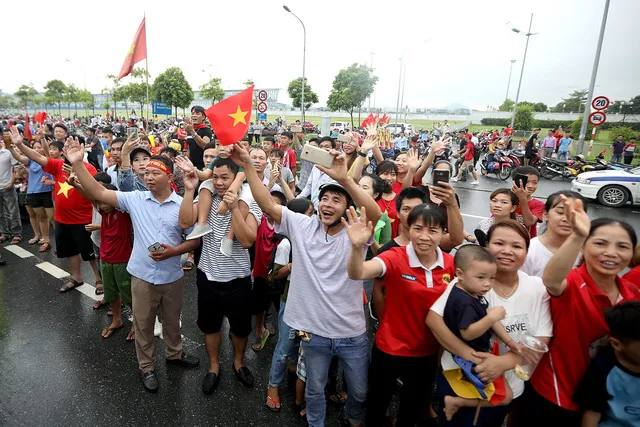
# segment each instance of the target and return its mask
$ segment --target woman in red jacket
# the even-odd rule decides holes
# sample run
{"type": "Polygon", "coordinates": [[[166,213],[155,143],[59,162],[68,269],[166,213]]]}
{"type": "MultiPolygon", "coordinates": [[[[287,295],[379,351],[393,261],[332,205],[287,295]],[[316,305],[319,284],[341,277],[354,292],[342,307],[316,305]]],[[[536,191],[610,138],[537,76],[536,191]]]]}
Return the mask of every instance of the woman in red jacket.
{"type": "Polygon", "coordinates": [[[542,279],[551,297],[551,311],[554,328],[554,337],[551,342],[549,352],[544,355],[531,380],[529,389],[525,393],[525,403],[519,407],[518,426],[561,425],[565,427],[581,426],[580,410],[573,400],[573,395],[591,360],[601,346],[606,346],[608,329],[604,316],[604,309],[628,300],[640,300],[640,288],[617,275],[631,262],[637,241],[633,228],[627,223],[602,217],[591,222],[586,214],[581,200],[562,197],[567,217],[572,222],[573,232],[549,261],[544,271],[542,279]],[[574,269],[568,260],[575,259],[582,250],[584,261],[580,267],[574,269]]]}

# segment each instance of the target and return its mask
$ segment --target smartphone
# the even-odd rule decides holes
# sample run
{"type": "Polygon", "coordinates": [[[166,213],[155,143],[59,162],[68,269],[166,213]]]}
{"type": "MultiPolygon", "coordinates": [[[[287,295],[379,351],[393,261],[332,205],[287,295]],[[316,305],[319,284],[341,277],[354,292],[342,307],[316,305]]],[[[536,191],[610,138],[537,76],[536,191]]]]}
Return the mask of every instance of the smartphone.
{"type": "Polygon", "coordinates": [[[320,148],[308,144],[303,147],[301,158],[302,160],[306,160],[312,163],[320,165],[330,169],[335,158],[328,152],[320,148]]]}
{"type": "Polygon", "coordinates": [[[154,253],[152,252],[157,252],[163,250],[163,246],[158,242],[155,243],[148,247],[149,252],[154,253]]]}
{"type": "Polygon", "coordinates": [[[352,138],[352,136],[350,135],[339,134],[337,138],[337,140],[343,143],[347,143],[351,142],[352,138]]]}
{"type": "Polygon", "coordinates": [[[127,136],[129,136],[138,132],[138,128],[136,127],[130,127],[128,128],[127,129],[127,136]]]}
{"type": "Polygon", "coordinates": [[[434,174],[433,183],[435,185],[439,185],[440,181],[441,182],[449,183],[450,177],[450,171],[448,170],[434,170],[434,174]]]}
{"type": "Polygon", "coordinates": [[[526,188],[528,180],[528,175],[518,174],[516,176],[516,183],[519,188],[526,188]]]}
{"type": "Polygon", "coordinates": [[[300,126],[293,125],[290,129],[292,133],[302,133],[302,128],[301,124],[300,126]]]}

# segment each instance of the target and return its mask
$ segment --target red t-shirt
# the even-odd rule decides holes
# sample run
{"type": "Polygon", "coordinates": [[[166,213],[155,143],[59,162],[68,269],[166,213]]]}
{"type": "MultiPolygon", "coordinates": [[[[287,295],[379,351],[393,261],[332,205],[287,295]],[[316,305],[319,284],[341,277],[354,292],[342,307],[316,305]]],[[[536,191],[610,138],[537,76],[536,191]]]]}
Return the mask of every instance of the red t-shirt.
{"type": "MultiPolygon", "coordinates": [[[[609,299],[597,286],[588,273],[585,264],[580,267],[572,270],[567,277],[567,286],[563,294],[557,297],[551,296],[551,312],[554,329],[554,336],[550,344],[550,351],[543,356],[531,379],[531,383],[537,393],[560,407],[574,411],[580,410],[572,398],[592,359],[596,355],[598,348],[607,345],[607,336],[609,332],[604,315],[604,310],[612,305],[609,299]]],[[[626,280],[618,278],[616,282],[620,293],[619,303],[631,300],[640,300],[640,289],[626,280]]]]}
{"type": "Polygon", "coordinates": [[[383,213],[386,213],[390,220],[392,228],[392,239],[397,237],[399,225],[399,221],[397,213],[396,202],[397,197],[398,193],[396,195],[391,201],[384,200],[381,196],[376,202],[380,208],[383,213]]]}
{"type": "Polygon", "coordinates": [[[560,140],[561,139],[564,137],[563,135],[559,133],[555,133],[554,135],[553,133],[553,137],[556,138],[556,149],[559,146],[560,140]]]}
{"type": "Polygon", "coordinates": [[[111,264],[122,263],[128,263],[133,247],[133,234],[132,222],[129,214],[115,209],[108,213],[100,212],[102,219],[100,234],[101,241],[100,244],[100,256],[101,260],[111,264]]]}
{"type": "Polygon", "coordinates": [[[505,128],[504,132],[505,136],[511,136],[513,133],[513,128],[508,127],[506,128],[505,128]]]}
{"type": "Polygon", "coordinates": [[[466,148],[466,150],[464,160],[467,161],[471,161],[474,159],[474,155],[475,147],[473,143],[472,142],[468,142],[466,148]]]}
{"type": "MultiPolygon", "coordinates": [[[[392,187],[393,192],[397,195],[401,194],[400,193],[403,189],[403,182],[398,179],[394,185],[392,187]]],[[[412,186],[418,186],[422,185],[422,181],[417,179],[414,177],[412,180],[412,186]]]]}
{"type": "Polygon", "coordinates": [[[289,148],[288,149],[284,154],[284,156],[282,162],[283,166],[289,168],[293,173],[295,177],[296,169],[296,155],[293,149],[289,148]]]}
{"type": "MultiPolygon", "coordinates": [[[[65,161],[58,159],[54,159],[48,158],[47,164],[42,170],[52,175],[55,182],[53,194],[53,198],[55,205],[54,219],[59,222],[65,224],[90,224],[92,220],[93,204],[65,181],[69,176],[61,170],[65,161]]],[[[97,173],[95,167],[87,163],[83,163],[89,172],[93,176],[97,173]]]]}
{"type": "Polygon", "coordinates": [[[267,278],[268,272],[268,268],[273,252],[277,246],[274,240],[274,236],[275,232],[273,227],[269,226],[266,217],[263,215],[257,231],[257,235],[255,243],[255,257],[253,271],[253,277],[267,278]]]}
{"type": "Polygon", "coordinates": [[[455,275],[455,270],[452,256],[438,249],[439,264],[430,271],[423,267],[417,257],[412,245],[407,246],[390,249],[375,257],[384,264],[385,271],[384,278],[386,291],[385,308],[380,320],[380,325],[376,334],[376,346],[385,353],[398,356],[421,357],[435,354],[439,344],[426,324],[425,320],[433,303],[439,298],[455,275]]]}
{"type": "MultiPolygon", "coordinates": [[[[528,203],[529,208],[533,214],[537,217],[539,222],[542,221],[543,216],[545,209],[545,203],[536,199],[530,199],[528,203]]],[[[524,225],[524,221],[522,213],[522,207],[519,205],[516,210],[515,213],[517,220],[524,225]]],[[[529,227],[527,227],[531,238],[537,237],[537,223],[529,227]]]]}
{"type": "Polygon", "coordinates": [[[633,268],[629,271],[623,276],[624,279],[639,287],[640,287],[640,265],[633,268]]]}

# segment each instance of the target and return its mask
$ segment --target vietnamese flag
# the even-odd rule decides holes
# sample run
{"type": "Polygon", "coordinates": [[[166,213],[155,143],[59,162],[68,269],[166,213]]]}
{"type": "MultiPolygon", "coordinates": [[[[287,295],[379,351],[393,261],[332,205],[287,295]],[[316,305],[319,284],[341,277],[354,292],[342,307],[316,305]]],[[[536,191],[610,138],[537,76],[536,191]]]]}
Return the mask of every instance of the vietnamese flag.
{"type": "Polygon", "coordinates": [[[227,98],[210,107],[206,110],[206,114],[215,132],[215,136],[219,139],[222,145],[232,145],[239,141],[245,136],[248,129],[251,118],[254,85],[237,94],[227,98]]]}
{"type": "Polygon", "coordinates": [[[146,18],[143,18],[142,22],[139,27],[135,35],[132,45],[131,45],[124,62],[121,70],[118,76],[118,80],[130,74],[131,74],[134,65],[138,62],[147,57],[146,34],[146,26],[145,22],[146,18]]]}
{"type": "Polygon", "coordinates": [[[30,120],[28,112],[26,114],[24,130],[24,138],[28,140],[26,141],[31,141],[33,138],[30,125],[30,120]]]}

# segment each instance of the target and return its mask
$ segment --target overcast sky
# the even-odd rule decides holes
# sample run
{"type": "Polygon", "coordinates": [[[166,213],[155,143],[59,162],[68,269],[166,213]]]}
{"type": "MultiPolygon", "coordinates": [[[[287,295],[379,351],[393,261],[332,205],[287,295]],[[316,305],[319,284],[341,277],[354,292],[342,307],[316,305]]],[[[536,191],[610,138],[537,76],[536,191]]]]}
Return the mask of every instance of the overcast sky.
{"type": "MultiPolygon", "coordinates": [[[[369,63],[374,51],[373,66],[379,79],[374,100],[377,107],[395,107],[401,55],[407,67],[404,101],[410,108],[437,107],[458,103],[480,109],[501,104],[505,96],[511,58],[515,60],[509,97],[515,97],[526,38],[510,31],[511,26],[527,31],[531,12],[534,16],[532,32],[540,33],[531,37],[520,98],[554,105],[574,89],[588,87],[605,0],[440,0],[353,1],[265,0],[183,2],[156,0],[92,2],[64,0],[33,0],[29,2],[28,19],[15,8],[12,16],[6,16],[1,27],[6,40],[12,39],[12,54],[5,45],[5,62],[0,68],[0,90],[13,93],[21,84],[32,82],[39,91],[47,80],[55,78],[84,87],[95,93],[108,85],[105,74],[118,73],[140,21],[146,11],[149,70],[154,77],[170,66],[179,66],[195,90],[211,77],[221,77],[224,89],[238,89],[246,79],[253,78],[257,88],[286,88],[289,81],[302,75],[302,29],[300,23],[282,8],[283,1],[303,20],[307,29],[306,76],[324,106],[337,72],[355,62],[369,63]]],[[[639,0],[612,0],[599,69],[596,92],[614,99],[628,99],[640,93],[639,0]]]]}

